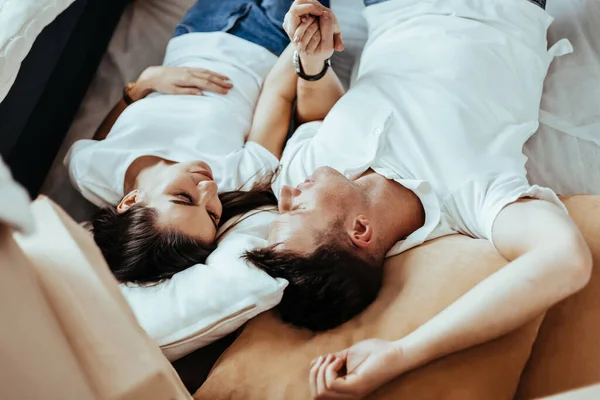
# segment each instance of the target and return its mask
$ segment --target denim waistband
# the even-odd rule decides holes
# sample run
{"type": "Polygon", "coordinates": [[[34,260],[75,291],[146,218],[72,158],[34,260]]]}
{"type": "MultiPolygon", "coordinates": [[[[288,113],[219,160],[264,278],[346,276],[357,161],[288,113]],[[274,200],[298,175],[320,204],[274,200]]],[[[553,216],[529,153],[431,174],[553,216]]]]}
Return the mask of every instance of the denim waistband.
{"type": "MultiPolygon", "coordinates": [[[[215,32],[219,31],[226,32],[259,45],[279,56],[290,42],[282,27],[284,17],[294,0],[198,0],[194,6],[190,9],[177,26],[174,36],[179,36],[187,33],[198,32],[215,32]]],[[[329,7],[329,0],[319,0],[324,5],[329,7]]]]}

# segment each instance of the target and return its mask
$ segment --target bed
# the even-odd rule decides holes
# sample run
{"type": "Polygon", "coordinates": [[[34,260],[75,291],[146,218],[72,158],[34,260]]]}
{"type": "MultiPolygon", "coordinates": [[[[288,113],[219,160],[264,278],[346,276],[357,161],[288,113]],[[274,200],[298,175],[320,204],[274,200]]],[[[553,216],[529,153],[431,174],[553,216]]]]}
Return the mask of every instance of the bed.
{"type": "MultiPolygon", "coordinates": [[[[599,87],[592,83],[600,81],[600,43],[596,43],[600,26],[600,4],[593,0],[554,0],[548,4],[548,11],[558,18],[549,35],[550,45],[563,37],[569,38],[575,48],[574,54],[556,60],[549,75],[542,104],[540,131],[526,145],[525,152],[530,158],[528,165],[529,177],[532,182],[548,186],[562,194],[583,193],[600,194],[600,113],[594,100],[600,98],[599,87]]],[[[81,221],[88,219],[91,208],[71,186],[62,159],[73,142],[78,139],[91,137],[102,119],[119,98],[124,84],[136,78],[143,68],[161,62],[166,44],[177,21],[194,0],[146,0],[135,2],[125,10],[113,38],[47,177],[42,191],[63,207],[75,218],[81,221]]],[[[344,32],[346,51],[336,55],[333,64],[346,86],[351,84],[353,73],[367,34],[365,23],[360,13],[362,0],[332,0],[332,7],[338,16],[344,32]]],[[[192,391],[199,386],[220,354],[237,337],[235,332],[217,342],[176,361],[175,365],[187,386],[192,391]]]]}
{"type": "MultiPolygon", "coordinates": [[[[540,130],[526,145],[524,151],[530,159],[527,166],[531,182],[550,187],[560,194],[588,193],[600,195],[600,109],[596,106],[600,93],[600,47],[598,30],[600,25],[600,4],[593,0],[553,0],[548,3],[548,12],[557,19],[549,31],[549,45],[566,36],[576,49],[573,54],[558,58],[553,63],[547,80],[543,99],[540,130]]],[[[147,66],[161,63],[166,44],[172,33],[174,26],[194,0],[146,0],[133,3],[125,12],[118,26],[114,37],[68,133],[56,157],[42,190],[66,209],[78,220],[85,220],[90,212],[89,206],[71,186],[61,161],[74,140],[91,137],[104,116],[119,99],[123,85],[132,80],[147,66]]],[[[363,6],[361,0],[332,0],[332,7],[338,16],[344,32],[346,51],[335,56],[333,64],[345,85],[349,85],[367,35],[366,24],[360,13],[363,6]]]]}

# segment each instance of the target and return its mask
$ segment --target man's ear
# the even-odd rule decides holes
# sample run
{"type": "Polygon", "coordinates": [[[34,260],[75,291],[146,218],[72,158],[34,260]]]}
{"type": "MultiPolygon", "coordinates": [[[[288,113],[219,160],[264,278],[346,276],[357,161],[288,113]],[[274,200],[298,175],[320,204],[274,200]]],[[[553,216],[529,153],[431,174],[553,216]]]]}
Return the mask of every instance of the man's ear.
{"type": "Polygon", "coordinates": [[[354,219],[352,228],[348,232],[351,240],[354,245],[360,248],[367,248],[372,245],[373,231],[373,227],[367,217],[363,215],[360,215],[354,219]]]}
{"type": "Polygon", "coordinates": [[[141,194],[139,190],[133,190],[123,197],[123,198],[117,207],[117,213],[121,214],[125,213],[130,207],[137,203],[141,202],[143,196],[141,194]]]}

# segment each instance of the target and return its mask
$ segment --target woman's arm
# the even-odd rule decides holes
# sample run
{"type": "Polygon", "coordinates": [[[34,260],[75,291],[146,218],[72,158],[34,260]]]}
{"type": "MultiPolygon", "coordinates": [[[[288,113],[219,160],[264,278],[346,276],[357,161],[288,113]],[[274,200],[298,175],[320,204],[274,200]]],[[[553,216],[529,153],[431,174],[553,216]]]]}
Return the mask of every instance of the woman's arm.
{"type": "MultiPolygon", "coordinates": [[[[104,119],[94,135],[93,140],[104,140],[121,114],[128,106],[123,97],[118,102],[104,119]]],[[[149,83],[139,78],[134,87],[129,92],[130,97],[134,102],[141,99],[151,92],[151,88],[148,87],[149,83]]]]}
{"type": "Polygon", "coordinates": [[[258,143],[279,159],[281,156],[288,131],[293,108],[293,104],[296,97],[297,83],[298,79],[293,66],[292,56],[295,48],[291,43],[281,55],[275,65],[269,73],[264,83],[256,108],[250,132],[246,140],[258,143]]]}
{"type": "Polygon", "coordinates": [[[112,128],[112,127],[118,118],[125,109],[127,105],[123,99],[120,99],[119,101],[113,108],[105,118],[95,133],[93,137],[94,140],[104,140],[112,128]]]}
{"type": "MultiPolygon", "coordinates": [[[[135,84],[127,93],[133,102],[140,100],[154,91],[167,94],[202,95],[207,90],[226,95],[233,86],[227,77],[208,70],[194,68],[157,66],[148,68],[142,72],[135,84]]],[[[122,98],[114,107],[103,121],[93,137],[96,140],[104,140],[120,115],[126,109],[127,105],[122,98]]]]}

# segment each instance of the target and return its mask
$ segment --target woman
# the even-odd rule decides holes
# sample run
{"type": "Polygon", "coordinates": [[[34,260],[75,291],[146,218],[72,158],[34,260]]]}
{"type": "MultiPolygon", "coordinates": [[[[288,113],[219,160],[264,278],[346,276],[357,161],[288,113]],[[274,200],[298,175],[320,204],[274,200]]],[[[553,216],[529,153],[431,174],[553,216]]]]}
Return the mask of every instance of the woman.
{"type": "MultiPolygon", "coordinates": [[[[286,139],[288,123],[296,90],[296,76],[291,62],[292,54],[286,54],[273,66],[289,41],[280,26],[292,0],[229,0],[221,1],[199,0],[182,20],[167,48],[164,66],[146,68],[137,81],[126,85],[123,98],[105,119],[93,140],[76,142],[65,159],[74,186],[91,202],[102,208],[92,222],[94,237],[116,278],[122,282],[151,283],[166,279],[194,264],[203,262],[214,248],[217,229],[229,218],[259,206],[276,203],[267,179],[275,171],[286,139]],[[252,127],[250,123],[263,80],[272,67],[257,105],[252,127]]],[[[315,16],[322,11],[315,7],[315,16]]]]}

